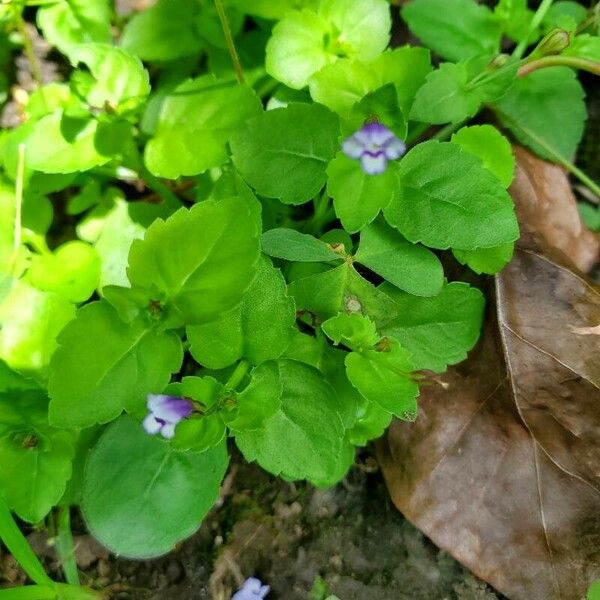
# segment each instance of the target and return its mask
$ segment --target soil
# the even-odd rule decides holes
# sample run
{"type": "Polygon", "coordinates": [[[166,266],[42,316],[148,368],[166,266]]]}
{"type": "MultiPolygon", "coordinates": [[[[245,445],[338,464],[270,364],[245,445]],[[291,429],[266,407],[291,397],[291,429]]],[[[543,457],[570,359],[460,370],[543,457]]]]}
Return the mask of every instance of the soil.
{"type": "MultiPolygon", "coordinates": [[[[167,556],[151,561],[132,561],[111,556],[88,535],[74,514],[76,552],[83,583],[108,591],[114,600],[227,600],[246,577],[255,575],[273,588],[267,600],[322,600],[329,594],[335,594],[342,600],[491,600],[502,598],[483,582],[477,580],[447,554],[437,548],[404,518],[392,505],[374,459],[367,450],[357,457],[357,465],[343,482],[331,489],[318,490],[307,484],[290,483],[277,479],[236,457],[225,481],[220,503],[205,520],[199,531],[167,556]]],[[[60,578],[60,568],[51,539],[45,531],[33,531],[29,538],[37,553],[42,556],[50,573],[60,578]]],[[[0,558],[0,587],[18,585],[26,580],[10,556],[0,558]]]]}

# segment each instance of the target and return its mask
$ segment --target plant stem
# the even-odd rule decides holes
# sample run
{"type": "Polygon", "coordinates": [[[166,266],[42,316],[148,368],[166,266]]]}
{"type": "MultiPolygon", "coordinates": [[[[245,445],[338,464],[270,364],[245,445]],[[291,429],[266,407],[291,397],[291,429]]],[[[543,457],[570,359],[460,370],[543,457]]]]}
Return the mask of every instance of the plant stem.
{"type": "Polygon", "coordinates": [[[56,546],[57,550],[67,582],[72,585],[80,585],[79,575],[75,558],[75,551],[70,522],[70,506],[61,506],[58,510],[58,516],[56,546]]]}
{"type": "Polygon", "coordinates": [[[146,167],[143,160],[140,156],[139,163],[139,174],[141,178],[153,192],[154,192],[162,199],[166,206],[175,209],[181,208],[181,202],[175,193],[161,180],[150,172],[146,167]]]}
{"type": "Polygon", "coordinates": [[[13,247],[9,264],[9,271],[14,274],[14,270],[18,257],[22,239],[22,212],[24,181],[25,153],[25,144],[18,144],[18,154],[17,169],[15,187],[15,213],[13,233],[13,247]]]}
{"type": "Polygon", "coordinates": [[[241,360],[237,365],[233,372],[226,383],[224,387],[226,391],[233,391],[239,386],[249,369],[250,365],[247,360],[241,360]]]}
{"type": "Polygon", "coordinates": [[[542,0],[530,23],[527,33],[521,40],[513,52],[513,57],[521,59],[529,43],[529,40],[532,34],[540,24],[551,6],[554,0],[542,0]]]}
{"type": "Polygon", "coordinates": [[[466,120],[463,120],[457,123],[452,123],[447,125],[442,128],[437,132],[431,138],[439,141],[443,141],[450,137],[453,133],[459,129],[465,124],[466,120]]]}
{"type": "Polygon", "coordinates": [[[600,63],[573,56],[565,56],[557,55],[555,56],[548,56],[540,58],[524,64],[518,71],[518,76],[523,77],[538,69],[554,66],[565,66],[586,71],[600,76],[600,63]]]}
{"type": "Polygon", "coordinates": [[[544,149],[554,162],[559,164],[578,179],[593,193],[600,199],[600,186],[597,184],[586,174],[574,164],[565,158],[551,146],[542,138],[530,130],[521,126],[507,115],[495,109],[497,114],[501,114],[504,121],[510,121],[513,130],[519,130],[534,141],[537,144],[544,149]]]}
{"type": "Polygon", "coordinates": [[[35,53],[31,39],[27,30],[26,25],[21,13],[15,5],[15,14],[16,24],[23,41],[24,51],[30,65],[33,78],[38,86],[39,87],[43,86],[43,81],[41,69],[41,66],[35,53]]]}
{"type": "Polygon", "coordinates": [[[228,49],[236,75],[239,84],[244,84],[245,82],[244,76],[239,56],[236,49],[228,19],[223,5],[222,0],[214,0],[215,7],[219,17],[225,38],[228,49]]]}
{"type": "Polygon", "coordinates": [[[27,574],[35,583],[52,586],[53,582],[46,573],[41,563],[33,551],[27,540],[18,527],[9,509],[1,495],[0,496],[0,538],[5,545],[27,574]]]}

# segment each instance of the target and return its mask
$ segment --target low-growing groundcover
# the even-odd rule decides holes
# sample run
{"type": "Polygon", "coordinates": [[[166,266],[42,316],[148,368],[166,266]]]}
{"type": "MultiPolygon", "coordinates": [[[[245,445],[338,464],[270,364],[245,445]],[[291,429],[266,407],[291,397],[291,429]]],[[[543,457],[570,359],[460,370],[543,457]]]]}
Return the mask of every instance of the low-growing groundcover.
{"type": "Polygon", "coordinates": [[[471,0],[411,0],[399,14],[422,44],[390,48],[392,17],[399,9],[384,0],[163,0],[123,17],[109,0],[17,0],[0,5],[3,101],[9,97],[13,56],[22,47],[37,83],[32,90],[12,89],[20,124],[0,136],[0,535],[37,585],[29,597],[92,598],[102,593],[79,587],[69,547],[69,507],[78,505],[92,534],[116,554],[138,558],[162,555],[194,532],[217,499],[229,462],[228,443],[272,474],[328,488],[342,479],[354,462],[355,449],[382,435],[394,417],[411,423],[419,418],[419,387],[432,384],[447,367],[462,362],[478,340],[484,313],[484,295],[476,286],[448,277],[453,260],[480,274],[495,274],[510,262],[519,230],[508,188],[515,169],[509,137],[568,169],[597,195],[599,187],[571,163],[584,129],[586,110],[577,69],[600,73],[597,9],[572,2],[502,0],[491,8],[471,0]],[[67,585],[51,582],[19,534],[10,514],[36,524],[57,512],[67,585]],[[62,79],[45,84],[29,32],[34,24],[56,51],[62,79]]]}

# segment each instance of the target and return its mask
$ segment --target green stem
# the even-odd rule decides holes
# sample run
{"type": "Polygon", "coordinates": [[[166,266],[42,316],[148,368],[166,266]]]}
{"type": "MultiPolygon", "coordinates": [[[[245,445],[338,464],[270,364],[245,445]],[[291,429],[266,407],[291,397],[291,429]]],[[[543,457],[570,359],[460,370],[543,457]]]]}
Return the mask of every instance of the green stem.
{"type": "Polygon", "coordinates": [[[15,214],[13,234],[13,247],[11,257],[9,264],[11,273],[14,273],[14,269],[16,265],[21,244],[22,234],[22,212],[24,181],[25,153],[25,144],[18,144],[18,156],[15,189],[15,214]]]}
{"type": "Polygon", "coordinates": [[[58,510],[58,516],[56,546],[57,550],[67,582],[72,585],[80,585],[79,575],[75,558],[75,551],[70,522],[70,506],[61,506],[58,510]]]}
{"type": "Polygon", "coordinates": [[[600,186],[597,184],[587,175],[573,163],[566,159],[543,139],[529,129],[523,127],[504,113],[494,108],[495,112],[506,122],[510,122],[513,130],[519,130],[524,134],[530,138],[537,144],[544,149],[553,161],[563,166],[564,168],[578,179],[592,192],[600,199],[600,186]]]}
{"type": "Polygon", "coordinates": [[[521,67],[518,72],[519,77],[523,77],[538,69],[555,66],[565,66],[586,71],[600,76],[600,63],[573,56],[567,56],[557,55],[555,56],[547,56],[528,62],[521,67]]]}
{"type": "Polygon", "coordinates": [[[145,165],[142,158],[139,159],[139,174],[148,187],[162,199],[166,206],[175,209],[181,208],[181,202],[177,196],[164,182],[150,172],[145,165]]]}
{"type": "Polygon", "coordinates": [[[521,40],[513,52],[513,57],[521,59],[529,43],[530,37],[540,24],[551,6],[554,0],[542,0],[530,23],[527,33],[521,40]]]}
{"type": "Polygon", "coordinates": [[[226,391],[234,391],[240,384],[244,378],[250,367],[250,364],[245,360],[241,360],[237,365],[233,372],[226,383],[224,387],[226,391]]]}
{"type": "Polygon", "coordinates": [[[320,197],[314,199],[314,204],[315,206],[313,215],[309,223],[311,232],[315,235],[319,235],[326,224],[330,222],[331,218],[331,209],[329,196],[327,194],[325,190],[320,197]]]}
{"type": "Polygon", "coordinates": [[[24,587],[4,589],[0,590],[0,600],[56,600],[57,596],[56,590],[54,586],[38,585],[29,585],[24,587]]]}
{"type": "Polygon", "coordinates": [[[215,7],[219,17],[225,38],[228,49],[236,75],[239,84],[244,84],[245,80],[239,56],[236,49],[228,19],[223,5],[222,0],[214,0],[215,7]]]}
{"type": "Polygon", "coordinates": [[[452,123],[445,126],[433,135],[431,139],[434,139],[439,141],[443,141],[449,138],[453,133],[459,129],[466,123],[467,120],[463,120],[457,123],[452,123]]]}
{"type": "Polygon", "coordinates": [[[54,585],[52,581],[45,571],[41,563],[33,551],[27,540],[18,527],[9,509],[1,495],[0,496],[0,538],[5,545],[33,582],[43,585],[54,585]]]}
{"type": "Polygon", "coordinates": [[[406,139],[406,144],[410,146],[424,134],[431,126],[430,124],[426,123],[411,123],[410,128],[408,135],[406,139]]]}

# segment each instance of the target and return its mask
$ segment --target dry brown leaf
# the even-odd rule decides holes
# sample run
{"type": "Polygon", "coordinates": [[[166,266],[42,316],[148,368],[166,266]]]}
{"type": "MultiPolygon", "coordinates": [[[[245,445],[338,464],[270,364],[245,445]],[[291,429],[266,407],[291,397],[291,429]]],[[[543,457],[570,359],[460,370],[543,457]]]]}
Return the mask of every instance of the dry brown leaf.
{"type": "Polygon", "coordinates": [[[521,228],[521,244],[527,247],[536,246],[547,246],[560,250],[583,272],[589,272],[600,258],[600,238],[583,224],[578,211],[576,199],[572,191],[566,172],[559,166],[540,159],[521,147],[514,147],[517,164],[515,178],[510,188],[510,192],[515,202],[521,228]]]}
{"type": "Polygon", "coordinates": [[[528,250],[517,250],[513,261],[496,280],[497,314],[489,319],[484,337],[469,360],[441,376],[448,388],[435,385],[422,391],[419,418],[415,424],[394,423],[386,441],[379,443],[378,452],[391,495],[398,508],[433,541],[513,600],[581,600],[592,580],[600,576],[600,366],[596,338],[575,334],[573,328],[589,327],[600,320],[600,294],[584,277],[545,257],[528,250]]]}

